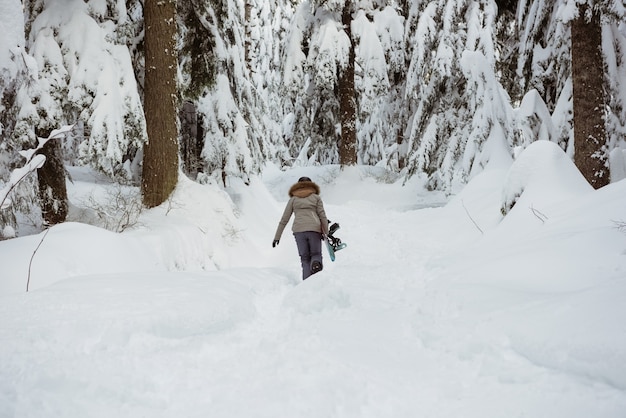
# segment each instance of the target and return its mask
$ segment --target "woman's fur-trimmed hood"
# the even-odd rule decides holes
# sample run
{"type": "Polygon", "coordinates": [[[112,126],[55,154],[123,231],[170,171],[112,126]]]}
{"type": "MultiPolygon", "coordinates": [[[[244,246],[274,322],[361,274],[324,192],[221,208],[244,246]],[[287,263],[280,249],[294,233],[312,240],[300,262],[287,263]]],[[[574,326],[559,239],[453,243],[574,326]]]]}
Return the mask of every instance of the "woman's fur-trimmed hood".
{"type": "Polygon", "coordinates": [[[305,181],[301,182],[298,182],[292,185],[289,191],[289,198],[294,196],[303,198],[308,196],[312,194],[320,194],[320,187],[315,183],[311,181],[305,181]]]}

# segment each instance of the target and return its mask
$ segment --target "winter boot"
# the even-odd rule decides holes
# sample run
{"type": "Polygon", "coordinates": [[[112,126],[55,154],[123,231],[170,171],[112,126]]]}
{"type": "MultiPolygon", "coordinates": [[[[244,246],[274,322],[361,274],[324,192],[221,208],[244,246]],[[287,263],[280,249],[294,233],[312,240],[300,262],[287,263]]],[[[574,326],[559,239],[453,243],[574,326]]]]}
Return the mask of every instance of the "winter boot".
{"type": "Polygon", "coordinates": [[[323,268],[322,264],[320,261],[316,260],[314,260],[311,265],[311,270],[312,274],[314,274],[322,270],[323,268]]]}

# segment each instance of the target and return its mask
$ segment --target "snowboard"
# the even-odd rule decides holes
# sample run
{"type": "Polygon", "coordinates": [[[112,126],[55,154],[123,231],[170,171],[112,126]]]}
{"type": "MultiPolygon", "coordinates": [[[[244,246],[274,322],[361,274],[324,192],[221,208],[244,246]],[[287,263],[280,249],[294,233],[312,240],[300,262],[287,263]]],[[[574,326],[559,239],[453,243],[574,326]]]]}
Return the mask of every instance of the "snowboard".
{"type": "Polygon", "coordinates": [[[335,223],[329,227],[329,234],[325,238],[325,242],[326,246],[330,259],[334,262],[336,257],[335,256],[336,252],[347,247],[347,243],[342,243],[341,240],[333,235],[335,231],[339,229],[339,224],[335,223]]]}

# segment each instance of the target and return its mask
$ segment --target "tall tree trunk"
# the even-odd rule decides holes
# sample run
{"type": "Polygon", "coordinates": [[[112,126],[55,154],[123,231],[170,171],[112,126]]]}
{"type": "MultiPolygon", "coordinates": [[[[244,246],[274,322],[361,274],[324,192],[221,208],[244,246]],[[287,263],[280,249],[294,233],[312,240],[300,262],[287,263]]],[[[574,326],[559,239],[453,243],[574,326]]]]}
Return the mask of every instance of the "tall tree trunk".
{"type": "Polygon", "coordinates": [[[604,73],[601,45],[602,37],[599,12],[593,11],[591,19],[586,19],[585,14],[588,10],[586,6],[581,6],[580,15],[572,24],[571,31],[572,53],[573,107],[574,133],[574,161],[577,167],[592,186],[597,189],[609,183],[610,179],[606,144],[605,109],[603,85],[604,73]]]}
{"type": "Polygon", "coordinates": [[[357,161],[356,117],[356,105],[354,75],[355,57],[354,43],[352,41],[351,29],[352,15],[351,1],[347,0],[342,15],[342,22],[346,33],[350,41],[350,46],[347,66],[340,71],[338,82],[338,90],[340,106],[341,130],[341,138],[339,146],[339,156],[341,166],[350,165],[355,165],[357,161]]]}
{"type": "MultiPolygon", "coordinates": [[[[38,183],[38,193],[40,201],[44,223],[51,225],[62,223],[66,220],[68,212],[68,200],[61,144],[59,139],[52,139],[47,142],[38,153],[45,155],[46,160],[42,167],[37,169],[38,183]]],[[[49,132],[45,135],[39,135],[43,137],[48,137],[49,132]]]]}
{"type": "Polygon", "coordinates": [[[147,127],[148,141],[144,146],[142,182],[142,190],[143,202],[146,207],[155,207],[167,200],[177,184],[178,177],[177,97],[176,6],[176,0],[146,0],[144,4],[145,48],[145,89],[144,109],[147,127]]]}

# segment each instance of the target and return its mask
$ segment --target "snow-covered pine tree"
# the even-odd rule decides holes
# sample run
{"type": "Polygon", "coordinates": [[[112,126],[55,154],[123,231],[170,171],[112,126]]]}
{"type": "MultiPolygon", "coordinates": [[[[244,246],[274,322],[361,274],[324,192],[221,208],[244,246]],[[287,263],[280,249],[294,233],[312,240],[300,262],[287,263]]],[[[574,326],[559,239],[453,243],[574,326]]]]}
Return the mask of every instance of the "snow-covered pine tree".
{"type": "Polygon", "coordinates": [[[495,2],[489,1],[417,1],[412,4],[407,22],[410,46],[410,64],[407,76],[407,106],[411,111],[408,128],[408,176],[423,172],[429,176],[429,186],[449,190],[456,180],[465,181],[470,174],[478,172],[492,157],[500,161],[507,158],[506,142],[511,140],[510,125],[511,110],[508,97],[495,77],[495,54],[494,37],[496,14],[495,2]]]}
{"type": "Polygon", "coordinates": [[[398,170],[401,166],[398,145],[398,137],[405,127],[402,121],[404,120],[402,94],[405,83],[406,70],[404,32],[404,18],[398,10],[385,2],[374,4],[368,9],[364,6],[355,13],[352,31],[356,49],[356,66],[355,82],[357,90],[358,117],[357,121],[358,149],[359,160],[362,164],[371,165],[382,163],[390,168],[398,170]]]}
{"type": "Polygon", "coordinates": [[[194,30],[209,37],[199,47],[185,44],[181,50],[182,69],[192,61],[189,54],[197,54],[199,58],[214,61],[206,64],[207,71],[213,71],[213,75],[199,75],[208,78],[204,80],[194,80],[183,73],[183,83],[189,97],[182,96],[184,100],[191,99],[195,104],[200,117],[204,140],[201,156],[202,162],[202,169],[209,178],[222,181],[225,186],[227,176],[239,177],[247,181],[250,175],[258,173],[267,156],[266,152],[272,149],[267,136],[266,120],[261,117],[255,106],[262,100],[253,87],[245,55],[245,4],[234,0],[198,0],[193,2],[196,16],[182,25],[203,25],[194,30]],[[187,88],[197,83],[193,96],[187,88]]]}
{"type": "MultiPolygon", "coordinates": [[[[572,0],[528,0],[519,2],[517,9],[516,23],[519,33],[518,79],[526,92],[536,89],[551,113],[555,132],[554,140],[573,158],[574,152],[574,141],[571,66],[571,41],[570,26],[577,13],[578,4],[583,2],[572,0]]],[[[619,29],[626,16],[624,4],[610,0],[593,1],[602,14],[602,47],[604,54],[606,72],[604,79],[606,95],[606,123],[608,151],[612,154],[611,167],[615,166],[616,172],[615,180],[626,176],[626,169],[624,155],[625,144],[623,139],[626,128],[625,97],[624,86],[617,82],[625,71],[623,62],[626,55],[624,31],[619,29]]]]}
{"type": "MultiPolygon", "coordinates": [[[[57,127],[65,121],[63,105],[69,93],[69,88],[67,83],[68,73],[62,62],[62,52],[60,46],[54,41],[51,29],[39,31],[36,36],[36,41],[31,43],[30,54],[37,60],[38,74],[38,90],[36,95],[30,99],[35,106],[38,115],[36,123],[27,129],[33,129],[37,137],[47,137],[57,127]]],[[[68,200],[65,182],[65,169],[63,163],[63,147],[59,140],[54,140],[47,143],[38,152],[44,155],[47,162],[37,170],[38,193],[43,219],[46,224],[52,225],[64,222],[68,212],[68,200]]],[[[34,31],[38,30],[38,25],[35,20],[30,28],[34,31]]]]}
{"type": "MultiPolygon", "coordinates": [[[[140,97],[143,101],[144,69],[145,65],[144,60],[144,45],[143,4],[144,0],[126,0],[126,18],[123,23],[119,23],[117,31],[120,35],[120,39],[124,39],[126,45],[128,46],[131,57],[131,61],[140,97]]],[[[187,2],[179,2],[176,4],[187,4],[187,2]]]]}
{"type": "Polygon", "coordinates": [[[127,181],[137,178],[138,173],[130,170],[132,160],[145,139],[145,122],[140,98],[132,67],[129,51],[126,42],[132,42],[126,25],[127,17],[124,3],[112,0],[69,0],[65,2],[52,2],[34,1],[26,6],[29,50],[39,66],[42,91],[39,106],[46,115],[51,127],[74,123],[84,127],[83,131],[64,143],[65,158],[72,163],[78,160],[119,179],[127,181]]]}
{"type": "MultiPolygon", "coordinates": [[[[375,27],[369,20],[389,2],[383,1],[378,2],[350,0],[313,0],[302,2],[296,11],[285,51],[284,83],[286,137],[292,155],[299,154],[299,162],[327,164],[355,164],[359,158],[365,157],[370,164],[374,159],[382,159],[385,141],[380,135],[384,126],[372,121],[374,111],[381,113],[385,98],[379,96],[388,84],[385,51],[375,33],[366,31],[375,27]],[[361,42],[361,56],[357,56],[357,43],[360,38],[368,38],[361,42]],[[363,96],[363,107],[358,102],[359,93],[363,96]],[[360,130],[361,120],[365,121],[366,129],[360,130]],[[357,141],[357,133],[362,134],[360,146],[357,141]],[[371,147],[366,143],[373,140],[378,144],[371,147]]],[[[382,36],[387,42],[389,35],[386,28],[380,28],[382,36]]],[[[385,44],[391,48],[398,46],[385,44]]]]}
{"type": "Polygon", "coordinates": [[[608,1],[602,9],[605,19],[603,23],[603,47],[606,70],[605,79],[607,113],[606,118],[607,141],[609,156],[611,183],[626,178],[626,83],[622,82],[626,79],[626,30],[624,26],[626,19],[626,5],[622,2],[608,1]]]}
{"type": "Polygon", "coordinates": [[[518,74],[523,93],[536,88],[550,110],[553,111],[569,77],[570,71],[570,43],[569,28],[563,17],[565,12],[563,0],[522,0],[518,6],[517,13],[517,21],[519,37],[518,74]]]}
{"type": "Polygon", "coordinates": [[[513,106],[518,106],[523,94],[520,79],[517,70],[519,51],[519,30],[516,19],[517,8],[518,0],[496,0],[496,4],[498,8],[496,26],[495,41],[497,57],[496,66],[497,76],[500,82],[511,98],[513,106]]]}
{"type": "Polygon", "coordinates": [[[246,59],[254,94],[254,104],[252,108],[263,130],[263,154],[267,160],[276,162],[281,166],[290,159],[289,153],[285,143],[282,126],[283,114],[281,94],[282,82],[282,50],[292,17],[295,9],[294,0],[246,0],[248,13],[245,20],[246,28],[246,59]]]}
{"type": "MultiPolygon", "coordinates": [[[[523,42],[518,41],[529,36],[541,36],[542,30],[537,28],[529,29],[525,26],[525,22],[519,22],[518,17],[528,12],[529,7],[526,3],[515,0],[499,0],[495,2],[498,8],[495,39],[496,43],[496,72],[497,78],[509,95],[511,104],[514,108],[513,132],[514,138],[510,142],[516,146],[519,151],[538,139],[548,140],[558,143],[565,149],[569,135],[569,125],[567,121],[572,119],[566,115],[560,120],[566,122],[560,125],[561,132],[555,126],[551,111],[546,104],[538,90],[527,85],[522,69],[524,65],[519,64],[531,58],[536,49],[530,47],[523,42]],[[526,56],[519,56],[522,50],[526,56]]],[[[568,83],[565,83],[565,91],[559,97],[567,97],[567,91],[571,93],[571,82],[567,90],[568,83]]],[[[538,11],[533,9],[531,15],[538,11]]],[[[542,21],[542,25],[549,25],[542,21]]]]}
{"type": "Polygon", "coordinates": [[[341,56],[346,56],[349,41],[343,31],[340,16],[325,9],[307,1],[303,1],[296,10],[285,50],[284,69],[284,83],[285,135],[291,156],[298,156],[296,164],[318,163],[323,164],[335,164],[339,162],[338,144],[340,139],[339,101],[336,93],[338,70],[338,61],[341,56]]]}
{"type": "Polygon", "coordinates": [[[198,99],[208,93],[209,89],[214,86],[217,70],[217,59],[214,52],[215,48],[214,36],[207,23],[202,20],[202,16],[198,12],[204,3],[197,0],[177,2],[177,13],[179,40],[178,62],[179,70],[178,82],[181,107],[179,114],[180,120],[180,127],[179,138],[182,169],[185,174],[194,179],[203,168],[201,154],[204,144],[203,115],[197,112],[198,99]]]}
{"type": "MultiPolygon", "coordinates": [[[[298,156],[304,147],[306,141],[310,141],[308,134],[308,124],[306,118],[305,98],[306,92],[305,88],[310,83],[305,75],[307,70],[306,61],[309,50],[308,45],[312,18],[310,5],[300,3],[295,9],[282,49],[282,86],[279,91],[281,98],[281,107],[283,114],[282,131],[288,153],[292,156],[298,156]]],[[[302,163],[296,159],[295,164],[302,163]]]]}
{"type": "MultiPolygon", "coordinates": [[[[32,127],[37,115],[34,106],[31,105],[30,96],[35,96],[37,71],[34,63],[25,51],[24,19],[21,2],[17,0],[10,0],[0,3],[0,32],[4,38],[0,46],[0,189],[8,181],[13,170],[23,165],[24,159],[18,152],[27,149],[34,138],[32,127]]],[[[0,210],[0,240],[14,237],[19,234],[17,218],[33,212],[36,201],[36,185],[34,176],[29,176],[12,191],[11,204],[0,210]]]]}
{"type": "MultiPolygon", "coordinates": [[[[518,3],[515,24],[517,31],[517,69],[513,85],[506,83],[509,90],[517,97],[536,90],[552,115],[555,134],[552,139],[570,155],[573,155],[573,138],[571,100],[572,96],[571,77],[571,63],[570,32],[567,23],[563,20],[565,12],[563,0],[523,0],[518,3]]],[[[522,147],[529,145],[529,138],[520,138],[522,147]]]]}

